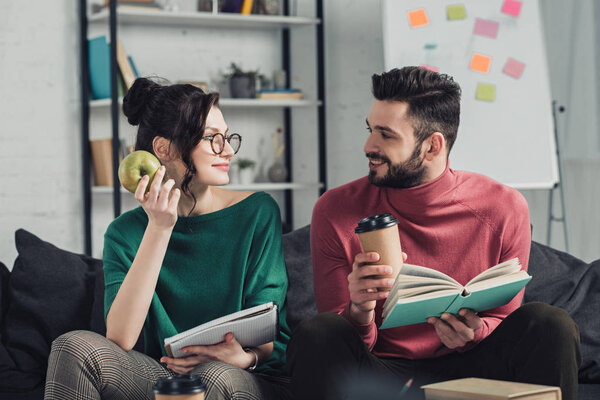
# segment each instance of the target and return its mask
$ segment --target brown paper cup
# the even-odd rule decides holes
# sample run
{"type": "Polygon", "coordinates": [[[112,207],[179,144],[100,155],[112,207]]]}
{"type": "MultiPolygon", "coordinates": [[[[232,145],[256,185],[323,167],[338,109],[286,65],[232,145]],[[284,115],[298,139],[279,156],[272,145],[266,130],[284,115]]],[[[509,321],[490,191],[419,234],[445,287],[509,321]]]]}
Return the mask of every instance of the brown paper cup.
{"type": "MultiPolygon", "coordinates": [[[[371,277],[374,279],[381,279],[386,278],[395,279],[399,273],[403,265],[402,252],[397,224],[393,224],[384,228],[358,233],[359,238],[364,252],[377,252],[380,256],[379,261],[372,264],[381,265],[390,265],[392,268],[392,273],[389,275],[380,275],[371,277]]],[[[379,288],[379,291],[390,290],[386,288],[379,288]]]]}
{"type": "Polygon", "coordinates": [[[205,398],[205,394],[206,393],[202,392],[201,393],[189,394],[167,395],[169,394],[155,394],[155,399],[158,400],[204,400],[205,398]]]}
{"type": "Polygon", "coordinates": [[[206,386],[202,383],[199,375],[182,374],[169,377],[159,378],[157,382],[153,385],[153,392],[156,400],[204,400],[205,396],[206,386]]]}

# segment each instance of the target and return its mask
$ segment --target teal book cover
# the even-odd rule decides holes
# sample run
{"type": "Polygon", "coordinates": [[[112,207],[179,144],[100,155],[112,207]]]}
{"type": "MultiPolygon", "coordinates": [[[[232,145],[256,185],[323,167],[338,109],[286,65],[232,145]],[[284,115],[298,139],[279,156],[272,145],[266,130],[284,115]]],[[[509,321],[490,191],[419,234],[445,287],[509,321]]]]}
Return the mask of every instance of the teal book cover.
{"type": "Polygon", "coordinates": [[[442,312],[448,308],[459,294],[455,293],[443,296],[418,300],[411,302],[400,302],[395,305],[393,309],[385,319],[379,329],[386,329],[395,327],[411,325],[426,322],[427,318],[433,316],[440,316],[442,312]]]}
{"type": "Polygon", "coordinates": [[[109,46],[105,36],[100,36],[89,40],[88,41],[89,73],[91,94],[93,99],[99,99],[110,98],[111,94],[110,87],[110,57],[109,46]]]}
{"type": "Polygon", "coordinates": [[[512,300],[526,285],[531,279],[530,275],[517,280],[474,290],[465,296],[461,288],[455,293],[448,293],[447,289],[444,294],[439,295],[423,296],[414,300],[404,299],[397,302],[384,320],[379,329],[385,329],[427,322],[428,317],[440,317],[445,312],[456,314],[462,308],[472,309],[477,312],[492,309],[506,304],[512,300]]]}
{"type": "Polygon", "coordinates": [[[456,299],[445,312],[456,314],[462,308],[466,308],[471,309],[477,312],[488,310],[506,304],[512,300],[527,283],[531,280],[531,276],[519,280],[488,288],[472,291],[466,296],[458,295],[456,299]]]}

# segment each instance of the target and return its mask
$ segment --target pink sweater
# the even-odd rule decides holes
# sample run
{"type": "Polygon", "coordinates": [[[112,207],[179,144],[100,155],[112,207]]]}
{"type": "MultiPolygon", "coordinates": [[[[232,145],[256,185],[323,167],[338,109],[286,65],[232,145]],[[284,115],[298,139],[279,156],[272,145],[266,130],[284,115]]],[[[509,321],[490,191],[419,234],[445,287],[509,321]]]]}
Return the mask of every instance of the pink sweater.
{"type": "MultiPolygon", "coordinates": [[[[442,344],[431,325],[426,323],[377,331],[380,324],[383,301],[377,303],[374,322],[362,325],[357,323],[348,315],[349,297],[347,275],[351,272],[354,256],[363,251],[354,229],[360,219],[375,214],[390,213],[399,220],[399,233],[403,250],[408,256],[408,263],[434,268],[452,277],[463,285],[482,271],[503,261],[518,257],[524,269],[527,269],[531,239],[530,223],[527,203],[519,192],[482,175],[461,171],[455,171],[447,167],[443,174],[431,182],[409,189],[380,188],[370,184],[365,177],[328,191],[318,201],[313,212],[311,227],[311,246],[316,300],[319,312],[335,312],[345,316],[354,324],[369,348],[376,356],[415,359],[436,357],[453,352],[442,344]]],[[[523,291],[508,304],[480,314],[483,325],[476,333],[475,340],[458,351],[466,351],[489,335],[505,317],[521,305],[523,291]]]]}

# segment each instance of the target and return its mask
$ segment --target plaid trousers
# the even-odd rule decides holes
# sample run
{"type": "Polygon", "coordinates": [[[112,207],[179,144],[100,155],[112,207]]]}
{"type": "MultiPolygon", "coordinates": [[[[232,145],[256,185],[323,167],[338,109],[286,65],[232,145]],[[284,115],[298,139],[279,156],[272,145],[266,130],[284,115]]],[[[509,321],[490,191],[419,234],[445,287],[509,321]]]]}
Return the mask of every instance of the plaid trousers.
{"type": "MultiPolygon", "coordinates": [[[[74,331],[62,335],[53,342],[49,358],[44,400],[59,400],[68,399],[79,400],[116,399],[138,400],[155,399],[151,388],[159,378],[175,375],[156,360],[144,354],[132,350],[127,352],[105,337],[90,331],[74,331]]],[[[200,375],[203,382],[207,387],[206,400],[237,399],[242,400],[273,400],[286,399],[290,397],[287,386],[290,381],[286,378],[277,378],[249,372],[222,362],[215,361],[198,365],[191,373],[200,375]]]]}

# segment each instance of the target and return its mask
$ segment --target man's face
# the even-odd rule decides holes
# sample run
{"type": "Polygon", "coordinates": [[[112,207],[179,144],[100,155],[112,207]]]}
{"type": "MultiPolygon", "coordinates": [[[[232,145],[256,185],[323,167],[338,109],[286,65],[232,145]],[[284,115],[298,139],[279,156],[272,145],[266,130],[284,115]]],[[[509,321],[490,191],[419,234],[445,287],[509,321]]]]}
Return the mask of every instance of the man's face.
{"type": "Polygon", "coordinates": [[[400,188],[407,188],[417,186],[424,182],[427,169],[423,164],[422,143],[418,148],[413,128],[409,119],[406,115],[408,108],[408,104],[404,102],[374,100],[367,121],[367,127],[370,133],[364,147],[365,154],[369,160],[369,182],[378,186],[400,188]]]}

